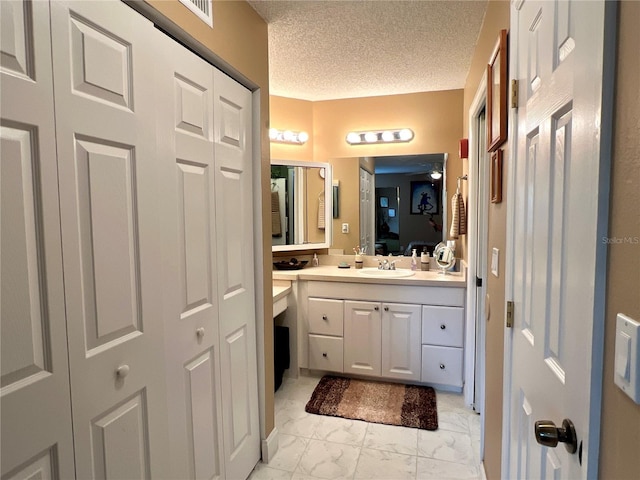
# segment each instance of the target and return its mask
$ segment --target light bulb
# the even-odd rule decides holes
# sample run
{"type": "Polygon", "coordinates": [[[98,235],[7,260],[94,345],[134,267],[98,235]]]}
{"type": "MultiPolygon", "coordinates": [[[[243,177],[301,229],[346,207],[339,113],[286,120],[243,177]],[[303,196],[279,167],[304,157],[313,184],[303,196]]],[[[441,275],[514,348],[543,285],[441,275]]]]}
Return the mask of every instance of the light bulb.
{"type": "Polygon", "coordinates": [[[377,134],[373,132],[368,132],[366,133],[365,134],[365,141],[369,143],[373,143],[377,141],[378,139],[377,134]]]}
{"type": "Polygon", "coordinates": [[[390,142],[394,140],[394,135],[392,131],[384,131],[382,134],[382,140],[386,142],[390,142]]]}
{"type": "Polygon", "coordinates": [[[288,130],[287,130],[283,132],[283,137],[285,141],[292,141],[294,136],[292,131],[288,130]]]}
{"type": "Polygon", "coordinates": [[[350,132],[347,136],[347,142],[350,144],[357,144],[361,142],[361,139],[359,134],[355,132],[350,132]]]}
{"type": "Polygon", "coordinates": [[[413,138],[413,134],[412,130],[408,129],[403,129],[399,131],[399,136],[400,140],[407,141],[411,140],[413,138]]]}
{"type": "Polygon", "coordinates": [[[278,137],[278,133],[279,133],[278,129],[274,128],[270,128],[269,131],[269,138],[272,140],[276,140],[278,137]]]}
{"type": "Polygon", "coordinates": [[[430,175],[432,179],[437,180],[441,178],[442,177],[442,173],[437,171],[435,171],[430,174],[430,175]]]}
{"type": "Polygon", "coordinates": [[[300,143],[304,143],[308,141],[309,137],[308,133],[304,131],[300,131],[298,135],[298,139],[300,143]]]}

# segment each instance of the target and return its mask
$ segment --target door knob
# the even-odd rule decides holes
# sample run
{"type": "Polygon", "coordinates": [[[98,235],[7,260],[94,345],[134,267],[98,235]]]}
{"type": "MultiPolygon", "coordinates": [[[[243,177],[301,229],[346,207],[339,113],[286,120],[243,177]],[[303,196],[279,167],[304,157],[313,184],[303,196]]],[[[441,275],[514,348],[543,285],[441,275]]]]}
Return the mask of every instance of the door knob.
{"type": "Polygon", "coordinates": [[[564,419],[561,428],[557,428],[555,424],[549,420],[535,421],[535,433],[536,441],[543,446],[552,447],[556,447],[558,443],[565,443],[565,447],[570,454],[576,453],[578,443],[574,425],[572,421],[568,419],[564,419]]]}

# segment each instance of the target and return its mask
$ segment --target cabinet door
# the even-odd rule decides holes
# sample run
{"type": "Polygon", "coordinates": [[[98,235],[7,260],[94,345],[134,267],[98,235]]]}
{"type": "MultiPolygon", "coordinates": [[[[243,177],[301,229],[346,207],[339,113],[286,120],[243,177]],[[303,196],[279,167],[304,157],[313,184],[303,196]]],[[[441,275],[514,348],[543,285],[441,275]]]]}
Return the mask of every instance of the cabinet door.
{"type": "Polygon", "coordinates": [[[383,307],[382,320],[382,376],[392,378],[417,381],[420,379],[421,357],[421,305],[384,303],[383,307]]]}
{"type": "Polygon", "coordinates": [[[59,214],[57,165],[56,161],[53,89],[48,2],[4,1],[0,2],[1,41],[0,48],[1,91],[0,164],[1,243],[0,254],[1,290],[0,323],[1,407],[0,462],[2,479],[27,478],[74,478],[70,396],[59,214]]]}
{"type": "Polygon", "coordinates": [[[164,53],[156,59],[158,168],[163,194],[158,198],[162,209],[163,282],[165,342],[171,459],[171,477],[185,479],[205,478],[212,479],[224,476],[222,468],[222,444],[218,317],[216,294],[215,228],[213,132],[213,67],[168,37],[159,34],[155,46],[164,53]]]}
{"type": "Polygon", "coordinates": [[[371,302],[345,301],[344,336],[344,369],[345,373],[375,376],[380,376],[381,372],[381,319],[380,304],[371,302]]]}
{"type": "Polygon", "coordinates": [[[158,207],[154,85],[155,37],[160,34],[151,23],[122,2],[57,2],[51,2],[52,45],[64,271],[76,469],[77,478],[159,478],[168,476],[168,444],[163,327],[162,323],[161,260],[158,237],[158,207]]]}

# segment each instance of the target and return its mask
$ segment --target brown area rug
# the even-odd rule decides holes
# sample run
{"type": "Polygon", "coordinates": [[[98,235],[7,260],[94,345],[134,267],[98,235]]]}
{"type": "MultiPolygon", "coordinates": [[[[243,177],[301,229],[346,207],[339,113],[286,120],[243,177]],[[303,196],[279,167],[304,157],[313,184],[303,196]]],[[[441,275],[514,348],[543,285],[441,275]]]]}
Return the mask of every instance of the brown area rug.
{"type": "Polygon", "coordinates": [[[359,380],[326,375],[319,382],[305,408],[306,412],[310,413],[365,421],[369,422],[403,426],[435,431],[438,427],[436,399],[435,391],[432,387],[428,387],[359,380]]]}

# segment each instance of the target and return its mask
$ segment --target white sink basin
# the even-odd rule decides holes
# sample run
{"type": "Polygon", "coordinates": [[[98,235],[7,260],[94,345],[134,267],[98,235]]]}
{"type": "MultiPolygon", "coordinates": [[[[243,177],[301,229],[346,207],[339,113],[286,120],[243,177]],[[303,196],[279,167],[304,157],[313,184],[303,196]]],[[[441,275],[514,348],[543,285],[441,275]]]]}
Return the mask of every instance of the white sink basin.
{"type": "Polygon", "coordinates": [[[415,272],[410,270],[405,269],[387,270],[380,270],[376,268],[366,268],[359,271],[360,274],[366,276],[380,278],[398,278],[409,277],[415,275],[415,272]]]}

